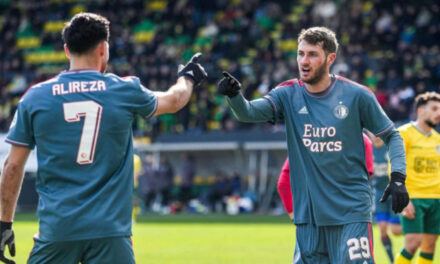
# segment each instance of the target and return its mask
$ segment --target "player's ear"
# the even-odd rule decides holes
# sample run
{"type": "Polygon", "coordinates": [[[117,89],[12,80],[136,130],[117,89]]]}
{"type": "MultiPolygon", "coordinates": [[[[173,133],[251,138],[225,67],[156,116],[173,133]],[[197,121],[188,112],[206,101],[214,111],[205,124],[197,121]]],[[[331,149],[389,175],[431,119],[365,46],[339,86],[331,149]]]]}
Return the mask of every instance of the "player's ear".
{"type": "Polygon", "coordinates": [[[67,44],[64,44],[64,50],[67,57],[68,58],[70,59],[70,53],[67,47],[67,44]]]}
{"type": "Polygon", "coordinates": [[[336,54],[334,53],[330,53],[328,56],[328,62],[327,60],[328,66],[331,66],[334,62],[336,58],[336,54]]]}
{"type": "Polygon", "coordinates": [[[98,46],[99,55],[102,56],[102,57],[106,55],[107,48],[106,41],[101,41],[98,46]]]}
{"type": "Polygon", "coordinates": [[[417,117],[419,117],[423,115],[423,112],[425,108],[423,107],[425,106],[420,106],[416,109],[417,115],[417,117]]]}

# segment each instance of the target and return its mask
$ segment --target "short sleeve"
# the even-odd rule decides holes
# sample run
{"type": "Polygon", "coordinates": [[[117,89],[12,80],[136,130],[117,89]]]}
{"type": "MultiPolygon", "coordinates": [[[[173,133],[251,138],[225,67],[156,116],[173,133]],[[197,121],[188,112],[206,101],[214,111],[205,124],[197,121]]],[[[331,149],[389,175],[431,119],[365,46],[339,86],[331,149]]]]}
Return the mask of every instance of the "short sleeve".
{"type": "Polygon", "coordinates": [[[22,99],[19,103],[13,119],[10,126],[9,132],[5,140],[8,143],[19,146],[27,147],[31,149],[35,148],[35,142],[32,125],[32,118],[22,99]]]}
{"type": "Polygon", "coordinates": [[[266,95],[263,98],[267,99],[271,103],[273,110],[274,115],[274,119],[273,122],[275,122],[279,120],[283,120],[284,116],[283,113],[284,109],[282,101],[283,95],[285,98],[284,92],[282,87],[277,87],[273,89],[266,95]]]}
{"type": "Polygon", "coordinates": [[[377,136],[381,136],[382,135],[394,127],[393,123],[388,117],[379,104],[374,94],[366,90],[361,93],[360,102],[360,111],[362,126],[377,136]]]}
{"type": "Polygon", "coordinates": [[[132,82],[134,88],[134,92],[132,97],[132,101],[133,107],[135,113],[140,115],[145,118],[151,117],[156,112],[157,106],[157,98],[152,91],[145,87],[141,84],[139,78],[135,77],[126,77],[125,80],[132,82]]]}

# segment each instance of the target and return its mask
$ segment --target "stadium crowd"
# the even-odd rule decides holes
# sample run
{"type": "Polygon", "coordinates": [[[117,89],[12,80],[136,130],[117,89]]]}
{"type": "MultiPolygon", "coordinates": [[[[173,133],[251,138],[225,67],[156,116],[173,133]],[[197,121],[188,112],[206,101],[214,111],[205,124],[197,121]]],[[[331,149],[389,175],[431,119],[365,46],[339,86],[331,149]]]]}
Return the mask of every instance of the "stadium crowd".
{"type": "Polygon", "coordinates": [[[403,2],[374,0],[360,1],[301,0],[295,1],[225,0],[202,1],[180,0],[79,1],[71,0],[19,1],[2,0],[0,7],[0,132],[7,131],[20,96],[30,85],[44,80],[68,68],[60,35],[64,22],[77,12],[86,11],[99,13],[109,18],[112,24],[110,42],[110,71],[120,75],[138,75],[146,87],[155,90],[166,89],[176,80],[177,62],[187,61],[197,50],[203,53],[202,63],[209,74],[209,80],[196,89],[190,103],[176,115],[164,115],[147,121],[140,119],[136,122],[135,136],[149,136],[154,138],[159,132],[186,132],[197,133],[205,131],[262,128],[268,130],[280,128],[279,126],[240,124],[231,116],[223,97],[217,93],[216,83],[224,69],[239,78],[247,89],[244,95],[248,98],[260,97],[283,80],[298,77],[296,58],[297,36],[302,28],[317,25],[323,25],[335,30],[342,45],[332,71],[364,84],[374,91],[380,103],[393,121],[406,121],[410,116],[414,97],[422,92],[440,89],[440,30],[439,3],[435,1],[407,1],[403,2]]]}

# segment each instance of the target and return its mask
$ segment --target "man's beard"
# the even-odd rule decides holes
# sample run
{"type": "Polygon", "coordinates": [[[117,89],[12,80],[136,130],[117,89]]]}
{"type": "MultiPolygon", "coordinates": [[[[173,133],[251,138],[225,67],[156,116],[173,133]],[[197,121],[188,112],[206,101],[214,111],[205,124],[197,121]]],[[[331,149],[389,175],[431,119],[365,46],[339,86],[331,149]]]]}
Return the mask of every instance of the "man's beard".
{"type": "Polygon", "coordinates": [[[316,72],[314,76],[308,80],[304,80],[302,81],[308,84],[313,85],[319,82],[323,79],[326,74],[326,70],[327,58],[326,58],[324,63],[318,68],[317,68],[316,72]]]}
{"type": "Polygon", "coordinates": [[[429,120],[426,120],[425,123],[431,128],[435,128],[438,124],[439,123],[435,124],[429,120]]]}

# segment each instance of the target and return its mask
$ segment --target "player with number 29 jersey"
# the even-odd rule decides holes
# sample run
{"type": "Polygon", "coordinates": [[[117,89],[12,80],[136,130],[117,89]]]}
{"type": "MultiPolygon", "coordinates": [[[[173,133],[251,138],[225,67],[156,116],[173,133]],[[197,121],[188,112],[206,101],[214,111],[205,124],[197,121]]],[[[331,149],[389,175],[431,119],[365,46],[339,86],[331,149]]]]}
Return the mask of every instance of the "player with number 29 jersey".
{"type": "Polygon", "coordinates": [[[133,169],[132,124],[136,114],[145,117],[153,116],[157,105],[157,100],[153,93],[141,85],[139,79],[135,77],[121,78],[113,74],[104,74],[94,70],[65,71],[50,80],[31,87],[19,102],[16,116],[6,140],[9,143],[32,148],[37,144],[38,172],[36,186],[39,197],[38,215],[40,223],[39,238],[46,241],[77,240],[116,236],[131,236],[131,222],[132,200],[130,194],[133,187],[133,169]]]}
{"type": "Polygon", "coordinates": [[[239,81],[226,71],[218,84],[220,93],[225,95],[234,114],[241,122],[256,122],[275,121],[281,119],[285,121],[289,161],[295,165],[290,171],[297,244],[295,251],[294,263],[314,264],[318,263],[347,264],[361,264],[374,263],[371,226],[371,192],[368,180],[362,134],[363,127],[383,138],[389,149],[392,166],[391,181],[382,198],[386,200],[391,193],[393,210],[400,212],[408,203],[409,198],[404,184],[405,176],[405,164],[402,140],[391,121],[382,110],[372,92],[360,85],[340,76],[330,74],[329,70],[336,57],[338,45],[335,33],[327,28],[321,27],[314,27],[302,30],[298,39],[298,52],[297,61],[301,78],[285,81],[272,90],[263,98],[250,101],[246,100],[240,92],[241,88],[239,81]]]}

